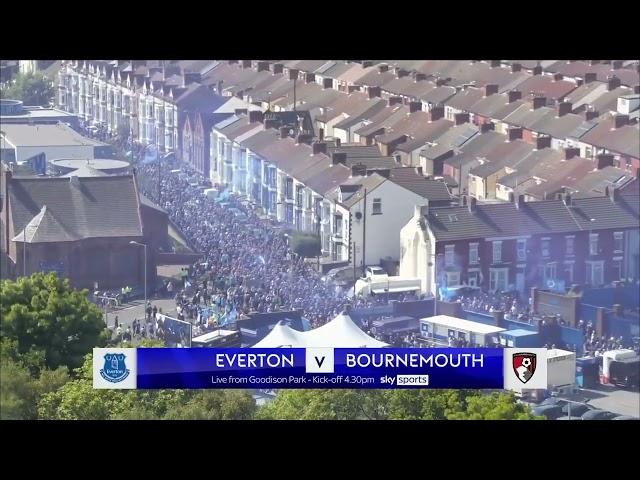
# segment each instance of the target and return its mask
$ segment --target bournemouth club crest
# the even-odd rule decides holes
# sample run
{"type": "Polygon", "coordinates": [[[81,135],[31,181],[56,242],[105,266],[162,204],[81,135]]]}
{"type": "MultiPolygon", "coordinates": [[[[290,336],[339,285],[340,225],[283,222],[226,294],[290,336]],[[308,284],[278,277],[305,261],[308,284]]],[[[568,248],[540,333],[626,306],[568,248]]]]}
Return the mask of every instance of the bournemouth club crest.
{"type": "Polygon", "coordinates": [[[533,376],[536,369],[536,354],[523,352],[524,353],[513,353],[512,360],[513,369],[517,377],[521,382],[526,384],[533,376]]]}
{"type": "Polygon", "coordinates": [[[100,371],[101,376],[106,380],[113,383],[118,383],[127,378],[130,372],[125,363],[126,356],[124,354],[112,353],[107,353],[104,357],[105,362],[103,367],[100,371]]]}

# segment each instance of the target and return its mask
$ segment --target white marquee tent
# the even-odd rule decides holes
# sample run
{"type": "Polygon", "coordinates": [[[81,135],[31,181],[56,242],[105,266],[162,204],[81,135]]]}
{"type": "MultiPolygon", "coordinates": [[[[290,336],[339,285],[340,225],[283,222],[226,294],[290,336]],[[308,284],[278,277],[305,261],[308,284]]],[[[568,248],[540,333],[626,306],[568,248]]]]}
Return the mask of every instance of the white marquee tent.
{"type": "Polygon", "coordinates": [[[271,332],[252,348],[277,348],[281,347],[302,348],[312,347],[323,348],[381,348],[389,345],[369,336],[358,327],[348,314],[341,313],[330,322],[316,329],[305,332],[299,332],[280,322],[275,326],[271,332]]]}

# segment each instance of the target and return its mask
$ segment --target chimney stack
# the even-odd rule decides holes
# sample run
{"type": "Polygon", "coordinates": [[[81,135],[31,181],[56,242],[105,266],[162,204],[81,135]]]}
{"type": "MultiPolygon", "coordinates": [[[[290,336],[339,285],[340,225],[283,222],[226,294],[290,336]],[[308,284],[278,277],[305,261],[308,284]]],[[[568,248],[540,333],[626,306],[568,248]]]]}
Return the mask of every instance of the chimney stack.
{"type": "Polygon", "coordinates": [[[487,97],[493,94],[497,94],[498,92],[499,86],[496,84],[488,84],[486,85],[485,86],[485,97],[487,97]]]}
{"type": "Polygon", "coordinates": [[[283,64],[279,63],[275,63],[277,64],[273,64],[272,69],[274,75],[277,74],[282,74],[283,72],[283,64]]]}
{"type": "Polygon", "coordinates": [[[539,135],[536,139],[536,148],[537,150],[541,150],[545,148],[551,148],[551,136],[545,135],[539,135]]]}
{"type": "Polygon", "coordinates": [[[398,69],[396,69],[396,74],[397,78],[402,78],[408,76],[410,72],[407,70],[400,68],[398,69]]]}
{"type": "Polygon", "coordinates": [[[562,194],[562,200],[565,206],[570,207],[572,206],[572,199],[571,194],[567,193],[566,192],[563,196],[562,194]]]}
{"type": "Polygon", "coordinates": [[[620,190],[611,184],[610,186],[605,187],[605,194],[608,196],[612,203],[618,203],[620,199],[620,190]]]}
{"type": "Polygon", "coordinates": [[[480,129],[481,133],[486,133],[486,132],[494,130],[495,127],[493,123],[493,122],[488,121],[490,122],[483,122],[485,123],[481,124],[480,129]]]}
{"type": "Polygon", "coordinates": [[[525,201],[525,195],[518,195],[515,202],[516,208],[521,209],[523,208],[526,202],[525,201]]]}
{"type": "Polygon", "coordinates": [[[564,101],[558,104],[557,111],[558,117],[561,117],[569,113],[571,113],[572,109],[572,104],[573,103],[564,101]]]}
{"type": "Polygon", "coordinates": [[[559,81],[563,80],[563,75],[561,73],[557,73],[553,75],[554,81],[559,81]]]}
{"type": "Polygon", "coordinates": [[[608,78],[607,86],[607,90],[610,91],[614,90],[619,87],[620,87],[621,83],[621,80],[615,75],[608,78]]]}
{"type": "Polygon", "coordinates": [[[381,97],[381,87],[377,86],[375,87],[369,87],[368,90],[368,94],[370,99],[376,98],[377,97],[381,97]]]}
{"type": "Polygon", "coordinates": [[[546,97],[542,96],[537,96],[533,98],[533,109],[535,110],[542,107],[546,106],[547,101],[546,97]]]}
{"type": "Polygon", "coordinates": [[[578,148],[565,148],[564,150],[565,156],[564,154],[565,160],[569,160],[575,157],[580,155],[580,149],[578,148]]]}
{"type": "Polygon", "coordinates": [[[468,123],[470,118],[469,113],[458,113],[454,115],[454,121],[456,126],[461,124],[468,123]]]}
{"type": "Polygon", "coordinates": [[[323,142],[324,140],[324,130],[323,128],[319,128],[318,131],[318,140],[319,142],[323,142]]]}
{"type": "Polygon", "coordinates": [[[461,195],[460,205],[462,206],[466,206],[467,204],[467,195],[461,195]]]}
{"type": "Polygon", "coordinates": [[[539,63],[533,70],[533,75],[541,75],[542,73],[542,67],[539,63]]]}
{"type": "Polygon", "coordinates": [[[634,94],[640,94],[640,83],[639,85],[635,85],[633,91],[634,89],[634,94]]]}
{"type": "Polygon", "coordinates": [[[333,88],[333,79],[331,78],[323,78],[323,87],[324,89],[328,89],[333,88]]]}
{"type": "Polygon", "coordinates": [[[423,170],[421,166],[417,166],[416,168],[415,166],[415,171],[418,175],[423,176],[424,176],[423,174],[423,170]]]}
{"type": "Polygon", "coordinates": [[[367,176],[367,170],[366,165],[362,164],[363,163],[360,163],[352,165],[351,170],[351,175],[355,177],[358,176],[367,176]]]}
{"type": "Polygon", "coordinates": [[[518,139],[522,139],[522,134],[523,132],[521,127],[512,127],[508,129],[508,141],[513,141],[518,139]]]}
{"type": "Polygon", "coordinates": [[[311,144],[313,140],[312,136],[307,134],[298,134],[296,138],[296,144],[304,144],[311,145],[311,144]]]}
{"type": "Polygon", "coordinates": [[[608,166],[613,166],[613,159],[614,159],[612,154],[600,154],[596,156],[596,161],[597,169],[599,170],[604,168],[608,166]]]}
{"type": "Polygon", "coordinates": [[[358,85],[348,85],[347,88],[347,93],[350,94],[356,91],[360,91],[360,86],[358,85]]]}
{"type": "Polygon", "coordinates": [[[500,67],[501,63],[501,61],[499,60],[492,60],[491,59],[490,64],[492,68],[496,68],[500,67]]]}
{"type": "Polygon", "coordinates": [[[249,110],[245,108],[243,109],[235,109],[235,115],[238,116],[243,115],[247,115],[248,111],[249,110]]]}
{"type": "Polygon", "coordinates": [[[594,72],[588,72],[590,73],[585,73],[584,78],[585,85],[586,84],[588,84],[594,81],[596,81],[597,77],[597,74],[594,72]]]}
{"type": "Polygon", "coordinates": [[[599,112],[592,109],[585,111],[585,120],[588,121],[595,119],[599,117],[599,112]]]}
{"type": "Polygon", "coordinates": [[[251,68],[252,63],[251,60],[242,60],[242,68],[245,69],[251,68]]]}
{"type": "Polygon", "coordinates": [[[257,65],[257,70],[258,72],[265,71],[269,71],[269,63],[265,61],[259,61],[257,65]]]}
{"type": "Polygon", "coordinates": [[[422,110],[422,103],[417,101],[413,101],[409,103],[409,112],[412,113],[417,112],[422,110]]]}
{"type": "Polygon", "coordinates": [[[513,63],[511,66],[511,71],[514,73],[520,72],[522,68],[522,67],[520,63],[513,63]]]}
{"type": "Polygon", "coordinates": [[[621,60],[616,60],[612,61],[612,67],[614,70],[621,69],[623,66],[623,61],[621,60]]]}
{"type": "Polygon", "coordinates": [[[417,82],[426,80],[427,79],[427,75],[423,73],[416,73],[415,77],[415,81],[417,82]]]}
{"type": "Polygon", "coordinates": [[[614,128],[617,129],[627,125],[629,122],[629,117],[628,115],[616,114],[614,118],[614,128]]]}
{"type": "Polygon", "coordinates": [[[324,142],[314,142],[312,146],[313,150],[313,154],[316,155],[322,153],[326,154],[327,152],[327,144],[324,142]]]}
{"type": "Polygon", "coordinates": [[[444,117],[445,111],[445,107],[443,106],[438,106],[436,107],[434,106],[429,113],[429,117],[431,122],[436,121],[444,117]]]}
{"type": "Polygon", "coordinates": [[[297,69],[289,69],[289,80],[293,80],[298,79],[299,75],[299,70],[297,69]]]}
{"type": "Polygon", "coordinates": [[[471,213],[475,213],[477,201],[475,197],[470,197],[468,203],[468,211],[471,213]]]}
{"type": "Polygon", "coordinates": [[[425,205],[415,205],[414,208],[414,217],[421,219],[429,215],[429,201],[427,200],[423,200],[426,202],[425,205]]]}
{"type": "Polygon", "coordinates": [[[383,73],[388,72],[389,68],[389,65],[385,64],[380,64],[382,65],[378,65],[378,67],[379,73],[383,73]]]}
{"type": "Polygon", "coordinates": [[[344,152],[333,152],[332,155],[332,163],[335,165],[340,163],[344,165],[346,164],[347,154],[344,152]]]}
{"type": "Polygon", "coordinates": [[[512,90],[508,92],[508,103],[512,103],[522,98],[522,92],[518,90],[512,90]]]}
{"type": "Polygon", "coordinates": [[[397,104],[402,104],[402,97],[396,96],[390,96],[388,100],[388,105],[389,107],[393,106],[397,104]]]}
{"type": "Polygon", "coordinates": [[[262,123],[263,121],[264,116],[262,111],[258,110],[253,110],[249,112],[249,122],[252,123],[258,123],[258,122],[262,123]]]}

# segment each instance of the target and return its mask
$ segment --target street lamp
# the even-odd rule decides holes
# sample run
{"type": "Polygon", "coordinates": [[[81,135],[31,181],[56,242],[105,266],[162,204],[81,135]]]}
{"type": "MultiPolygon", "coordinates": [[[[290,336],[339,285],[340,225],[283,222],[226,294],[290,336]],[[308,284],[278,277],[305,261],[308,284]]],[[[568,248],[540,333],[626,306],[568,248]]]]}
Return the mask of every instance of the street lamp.
{"type": "MultiPolygon", "coordinates": [[[[434,267],[434,281],[435,285],[434,298],[434,316],[438,315],[437,314],[437,305],[438,291],[437,266],[437,259],[443,256],[443,253],[435,254],[427,253],[427,259],[435,258],[435,260],[432,265],[428,260],[427,267],[432,266],[434,267]]],[[[428,267],[427,269],[427,282],[428,280],[428,267]]]]}
{"type": "Polygon", "coordinates": [[[134,241],[133,241],[128,242],[132,245],[145,247],[144,248],[144,302],[145,314],[146,316],[147,296],[147,245],[145,244],[134,241]]]}

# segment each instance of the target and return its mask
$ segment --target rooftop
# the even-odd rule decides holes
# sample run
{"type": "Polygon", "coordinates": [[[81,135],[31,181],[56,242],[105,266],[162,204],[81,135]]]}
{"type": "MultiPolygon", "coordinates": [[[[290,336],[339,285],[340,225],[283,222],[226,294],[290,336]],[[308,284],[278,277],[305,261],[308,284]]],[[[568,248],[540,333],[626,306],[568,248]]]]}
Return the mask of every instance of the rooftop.
{"type": "Polygon", "coordinates": [[[106,144],[89,138],[84,137],[71,128],[63,124],[34,124],[36,125],[23,124],[3,123],[2,126],[3,137],[11,144],[17,147],[64,146],[106,146],[106,144]]]}

